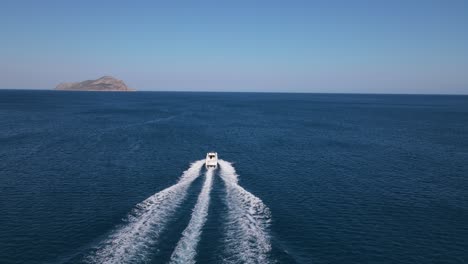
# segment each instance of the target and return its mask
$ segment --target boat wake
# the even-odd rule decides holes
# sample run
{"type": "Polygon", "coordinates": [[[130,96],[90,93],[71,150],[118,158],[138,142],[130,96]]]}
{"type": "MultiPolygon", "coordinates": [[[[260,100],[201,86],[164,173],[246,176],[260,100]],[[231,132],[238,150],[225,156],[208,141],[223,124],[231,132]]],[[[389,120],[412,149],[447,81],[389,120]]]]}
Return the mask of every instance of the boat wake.
{"type": "Polygon", "coordinates": [[[206,177],[205,181],[200,194],[199,194],[197,202],[193,210],[192,216],[190,221],[188,225],[182,234],[182,237],[178,243],[171,257],[170,263],[179,263],[183,264],[188,263],[195,263],[196,252],[196,248],[201,236],[201,232],[207,218],[210,198],[210,194],[212,186],[214,169],[208,169],[205,175],[206,177]]]}
{"type": "Polygon", "coordinates": [[[270,223],[271,215],[269,210],[260,199],[238,185],[238,177],[231,163],[223,160],[218,160],[221,169],[220,174],[226,186],[226,201],[228,209],[228,216],[226,226],[225,249],[225,255],[223,261],[226,263],[270,263],[269,254],[271,250],[271,245],[268,231],[270,223]]]}
{"type": "Polygon", "coordinates": [[[157,242],[158,237],[171,217],[184,200],[186,196],[188,188],[195,179],[199,176],[201,168],[204,164],[204,160],[200,160],[191,164],[191,167],[185,171],[177,183],[155,194],[139,204],[136,207],[129,215],[123,225],[112,232],[110,236],[103,242],[98,247],[94,254],[88,257],[87,261],[90,263],[125,263],[146,262],[150,251],[157,242]]]}
{"type": "MultiPolygon", "coordinates": [[[[199,176],[205,160],[200,160],[191,164],[190,168],[185,171],[177,183],[153,195],[137,205],[134,210],[130,213],[123,224],[118,227],[105,239],[94,248],[89,256],[85,257],[85,261],[89,263],[118,263],[144,263],[151,262],[163,231],[186,197],[190,186],[199,176]]],[[[270,218],[270,212],[260,199],[244,189],[238,183],[238,176],[231,163],[223,160],[218,160],[220,175],[226,188],[225,202],[228,210],[225,225],[225,232],[223,242],[224,249],[220,262],[235,264],[240,263],[271,263],[270,255],[271,245],[269,232],[270,218]]],[[[204,183],[192,212],[190,220],[175,248],[171,256],[170,263],[196,263],[197,247],[200,241],[203,228],[208,217],[210,198],[216,166],[207,168],[204,183]]]]}

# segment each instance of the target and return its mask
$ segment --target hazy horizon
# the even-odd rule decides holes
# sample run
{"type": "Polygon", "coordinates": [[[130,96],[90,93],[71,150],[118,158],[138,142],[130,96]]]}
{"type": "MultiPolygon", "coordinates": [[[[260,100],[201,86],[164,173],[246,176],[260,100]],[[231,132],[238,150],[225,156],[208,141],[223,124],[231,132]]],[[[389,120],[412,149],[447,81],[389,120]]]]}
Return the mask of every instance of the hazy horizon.
{"type": "MultiPolygon", "coordinates": [[[[423,95],[432,96],[468,96],[468,92],[466,93],[419,93],[379,92],[332,92],[298,91],[265,91],[247,90],[243,91],[233,90],[192,90],[188,89],[184,90],[182,89],[178,90],[150,89],[145,89],[141,90],[134,90],[129,92],[139,92],[172,93],[170,92],[177,93],[249,93],[282,94],[312,94],[347,95],[345,94],[352,95],[412,95],[419,96],[417,95],[425,96],[423,95]]],[[[76,91],[58,90],[53,87],[51,88],[0,88],[0,90],[8,91],[49,91],[70,92],[74,93],[75,92],[102,93],[114,92],[115,93],[122,93],[122,91],[94,91],[88,90],[76,91]]]]}
{"type": "Polygon", "coordinates": [[[317,93],[430,94],[468,94],[468,33],[465,28],[468,23],[468,1],[393,1],[362,1],[343,1],[239,1],[228,3],[213,1],[182,2],[142,1],[135,3],[120,1],[84,1],[74,2],[52,1],[6,1],[0,10],[0,28],[3,32],[0,53],[0,89],[53,89],[58,83],[88,80],[110,75],[122,80],[130,87],[142,91],[290,92],[317,93]]]}

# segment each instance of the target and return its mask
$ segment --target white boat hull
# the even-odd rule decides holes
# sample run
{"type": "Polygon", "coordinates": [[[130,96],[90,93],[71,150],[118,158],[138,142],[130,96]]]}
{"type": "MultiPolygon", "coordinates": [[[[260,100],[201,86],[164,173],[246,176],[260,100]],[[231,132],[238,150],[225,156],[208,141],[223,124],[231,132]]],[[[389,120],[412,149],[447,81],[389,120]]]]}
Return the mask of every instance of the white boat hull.
{"type": "Polygon", "coordinates": [[[216,152],[208,152],[206,156],[205,167],[208,169],[216,169],[218,165],[218,156],[216,152]]]}

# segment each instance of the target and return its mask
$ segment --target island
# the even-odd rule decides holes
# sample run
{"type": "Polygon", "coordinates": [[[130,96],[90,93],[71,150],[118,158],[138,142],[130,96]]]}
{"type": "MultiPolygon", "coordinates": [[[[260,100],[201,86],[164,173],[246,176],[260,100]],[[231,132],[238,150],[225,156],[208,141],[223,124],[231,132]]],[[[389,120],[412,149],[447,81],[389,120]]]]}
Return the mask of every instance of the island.
{"type": "Polygon", "coordinates": [[[124,82],[113,77],[109,76],[104,76],[95,80],[88,80],[80,82],[61,83],[55,87],[56,90],[77,91],[135,91],[134,89],[128,88],[124,82]]]}

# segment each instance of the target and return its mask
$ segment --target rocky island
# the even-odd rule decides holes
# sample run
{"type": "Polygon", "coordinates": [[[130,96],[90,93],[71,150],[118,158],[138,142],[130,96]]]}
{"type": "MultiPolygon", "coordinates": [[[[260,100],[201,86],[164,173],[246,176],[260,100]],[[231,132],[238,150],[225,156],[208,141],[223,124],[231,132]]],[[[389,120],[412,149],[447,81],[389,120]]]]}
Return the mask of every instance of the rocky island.
{"type": "Polygon", "coordinates": [[[104,76],[96,80],[88,80],[80,82],[61,83],[55,87],[56,90],[79,91],[135,91],[134,89],[128,88],[124,82],[113,77],[109,76],[104,76]]]}

